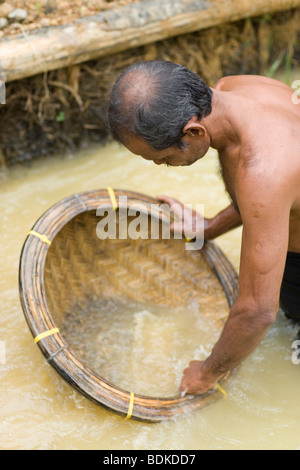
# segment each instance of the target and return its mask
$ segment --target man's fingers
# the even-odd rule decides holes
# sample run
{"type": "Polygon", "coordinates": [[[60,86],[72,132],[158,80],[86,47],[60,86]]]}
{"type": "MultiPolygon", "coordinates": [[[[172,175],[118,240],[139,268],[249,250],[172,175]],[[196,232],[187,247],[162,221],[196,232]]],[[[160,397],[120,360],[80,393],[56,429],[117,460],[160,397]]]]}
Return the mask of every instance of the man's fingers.
{"type": "Polygon", "coordinates": [[[165,202],[171,206],[175,204],[177,204],[181,207],[184,205],[181,202],[174,198],[169,196],[162,195],[158,195],[157,198],[159,201],[164,202],[165,202]]]}
{"type": "Polygon", "coordinates": [[[170,224],[170,229],[171,233],[183,233],[183,227],[181,222],[177,223],[175,222],[170,224]]]}
{"type": "Polygon", "coordinates": [[[186,388],[185,390],[181,390],[180,393],[181,398],[184,398],[187,393],[187,392],[186,388]]]}
{"type": "Polygon", "coordinates": [[[180,392],[184,393],[185,394],[187,393],[188,389],[188,384],[186,382],[186,378],[183,376],[181,380],[180,387],[180,392]]]}
{"type": "Polygon", "coordinates": [[[190,361],[189,365],[184,371],[184,373],[188,371],[192,368],[196,367],[197,369],[201,365],[203,361],[195,360],[191,360],[193,361],[190,361]]]}
{"type": "Polygon", "coordinates": [[[167,203],[170,207],[176,216],[181,219],[183,218],[183,212],[184,204],[177,200],[177,199],[167,196],[157,196],[157,198],[160,202],[167,203]]]}

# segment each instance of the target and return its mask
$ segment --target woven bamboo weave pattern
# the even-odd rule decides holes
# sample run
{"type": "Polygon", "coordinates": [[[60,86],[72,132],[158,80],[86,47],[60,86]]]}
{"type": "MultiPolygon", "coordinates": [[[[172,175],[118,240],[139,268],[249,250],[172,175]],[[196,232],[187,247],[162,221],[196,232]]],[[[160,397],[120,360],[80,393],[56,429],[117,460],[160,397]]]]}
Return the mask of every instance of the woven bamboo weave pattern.
{"type": "MultiPolygon", "coordinates": [[[[114,211],[107,190],[99,190],[69,197],[53,206],[37,221],[33,229],[47,236],[51,244],[42,243],[37,237],[30,235],[25,242],[20,261],[20,294],[23,311],[34,338],[46,331],[60,327],[73,310],[79,307],[84,312],[95,310],[100,300],[123,296],[138,302],[166,307],[188,306],[193,302],[201,305],[201,315],[210,316],[221,331],[231,306],[237,296],[238,286],[237,275],[228,260],[216,245],[209,241],[200,251],[186,250],[185,239],[150,239],[151,225],[147,206],[159,203],[154,199],[142,194],[115,190],[116,197],[127,195],[129,205],[138,202],[144,204],[148,224],[144,239],[119,238],[100,240],[97,235],[97,225],[101,219],[95,210],[100,207],[114,211]]],[[[124,416],[128,414],[128,405],[133,393],[119,388],[88,368],[69,347],[68,340],[61,329],[58,333],[48,336],[38,342],[38,347],[49,362],[70,384],[93,401],[124,416]]],[[[158,398],[135,395],[131,417],[147,421],[160,421],[209,404],[223,396],[219,391],[215,390],[199,396],[158,398]]],[[[128,216],[128,223],[135,218],[128,216]]]]}

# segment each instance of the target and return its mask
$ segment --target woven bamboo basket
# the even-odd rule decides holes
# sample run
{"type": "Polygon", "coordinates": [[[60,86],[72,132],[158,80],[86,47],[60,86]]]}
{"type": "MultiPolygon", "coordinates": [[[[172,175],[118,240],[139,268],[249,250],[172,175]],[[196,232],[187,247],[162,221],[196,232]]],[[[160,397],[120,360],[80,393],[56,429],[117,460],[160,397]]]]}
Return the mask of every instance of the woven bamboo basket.
{"type": "Polygon", "coordinates": [[[169,215],[161,211],[157,200],[139,193],[117,190],[112,193],[105,189],[73,195],[57,203],[38,219],[25,240],[20,259],[19,275],[20,297],[24,314],[34,339],[45,358],[64,379],[76,389],[94,402],[125,417],[151,422],[158,422],[210,404],[223,397],[222,388],[231,375],[230,373],[220,381],[221,387],[200,395],[173,396],[165,398],[139,395],[113,384],[92,370],[68,344],[68,339],[60,327],[66,315],[70,315],[75,304],[84,311],[103,296],[123,295],[140,302],[173,307],[185,306],[195,298],[203,304],[210,304],[210,313],[219,296],[225,297],[226,307],[222,313],[215,316],[214,320],[221,331],[228,314],[229,308],[237,297],[238,279],[236,272],[222,251],[213,242],[206,242],[201,250],[187,250],[185,239],[165,239],[161,236],[157,239],[145,238],[131,239],[120,236],[101,240],[97,234],[99,208],[102,215],[122,209],[120,196],[127,196],[126,211],[138,203],[148,219],[150,232],[150,210],[152,222],[157,217],[160,229],[169,215]],[[157,214],[152,210],[157,206],[157,214]]]}

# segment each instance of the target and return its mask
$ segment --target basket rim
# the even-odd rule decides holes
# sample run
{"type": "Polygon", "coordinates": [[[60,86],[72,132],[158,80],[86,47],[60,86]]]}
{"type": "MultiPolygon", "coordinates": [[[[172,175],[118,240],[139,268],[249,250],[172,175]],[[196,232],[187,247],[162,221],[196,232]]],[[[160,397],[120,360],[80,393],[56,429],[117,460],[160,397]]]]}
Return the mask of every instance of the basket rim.
{"type": "MultiPolygon", "coordinates": [[[[48,306],[44,286],[44,270],[47,253],[51,243],[62,228],[71,220],[82,212],[94,210],[100,207],[113,208],[113,201],[107,189],[101,189],[74,194],[57,202],[40,216],[25,239],[21,252],[19,266],[19,292],[22,309],[30,331],[37,345],[47,361],[68,383],[92,401],[118,414],[128,417],[130,411],[130,417],[144,421],[159,421],[183,414],[189,410],[206,406],[223,396],[221,390],[211,390],[201,395],[176,396],[164,398],[135,394],[132,402],[133,393],[112,384],[86,366],[69,347],[54,321],[48,306]],[[48,239],[42,239],[29,233],[33,232],[42,234],[48,239]],[[44,332],[54,331],[53,335],[46,332],[46,337],[40,338],[44,332]]],[[[202,250],[207,260],[212,267],[225,292],[230,307],[237,296],[238,284],[238,277],[233,267],[222,251],[212,241],[205,243],[202,250]]],[[[125,195],[130,202],[159,203],[157,199],[138,192],[115,189],[114,193],[116,197],[125,195]]],[[[227,381],[230,373],[219,382],[223,384],[227,381]]]]}

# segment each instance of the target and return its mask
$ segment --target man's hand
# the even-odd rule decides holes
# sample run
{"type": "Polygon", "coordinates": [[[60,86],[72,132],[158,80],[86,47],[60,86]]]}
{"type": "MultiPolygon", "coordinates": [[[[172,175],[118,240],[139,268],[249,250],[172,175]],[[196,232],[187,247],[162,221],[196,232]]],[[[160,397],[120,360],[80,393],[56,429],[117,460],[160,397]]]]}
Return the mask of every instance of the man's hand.
{"type": "Polygon", "coordinates": [[[194,238],[198,228],[202,229],[204,224],[204,236],[210,219],[203,218],[205,217],[194,210],[190,209],[189,207],[185,207],[183,203],[174,198],[162,195],[156,198],[161,202],[167,203],[171,208],[178,219],[178,222],[174,221],[171,225],[171,230],[175,233],[182,233],[186,236],[194,238]]]}
{"type": "Polygon", "coordinates": [[[208,377],[207,371],[205,370],[204,361],[198,361],[194,360],[196,361],[191,361],[188,368],[184,370],[183,374],[184,374],[181,382],[180,389],[183,392],[190,394],[200,394],[204,393],[215,386],[218,380],[218,377],[213,378],[212,376],[208,377]]]}
{"type": "Polygon", "coordinates": [[[179,218],[179,222],[171,224],[171,229],[176,233],[181,233],[184,231],[185,236],[189,237],[189,231],[194,237],[197,227],[201,227],[201,230],[204,230],[204,240],[211,240],[241,225],[242,221],[240,216],[232,204],[220,212],[213,218],[206,218],[201,214],[184,206],[181,202],[174,198],[162,195],[156,197],[160,201],[166,203],[171,207],[175,214],[179,218]]]}

